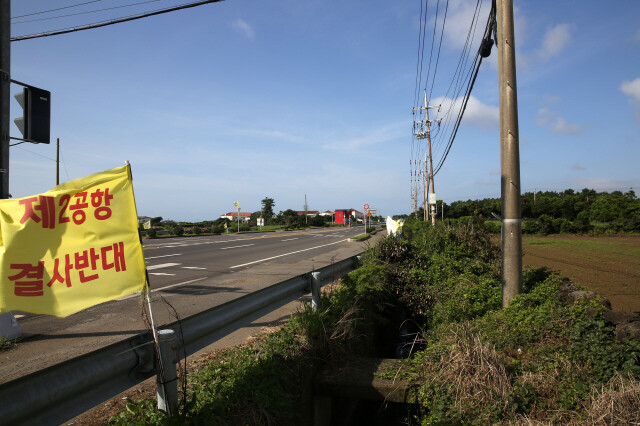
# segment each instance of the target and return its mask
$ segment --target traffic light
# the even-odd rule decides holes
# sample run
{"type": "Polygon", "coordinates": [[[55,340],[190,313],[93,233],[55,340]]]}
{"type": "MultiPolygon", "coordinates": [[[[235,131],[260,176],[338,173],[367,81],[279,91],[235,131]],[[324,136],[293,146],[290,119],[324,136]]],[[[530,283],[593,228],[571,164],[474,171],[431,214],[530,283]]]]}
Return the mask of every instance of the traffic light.
{"type": "Polygon", "coordinates": [[[23,109],[23,117],[15,118],[14,122],[22,134],[24,139],[31,142],[40,143],[50,143],[50,107],[51,95],[49,91],[29,86],[30,87],[24,87],[23,91],[14,96],[23,109]]]}

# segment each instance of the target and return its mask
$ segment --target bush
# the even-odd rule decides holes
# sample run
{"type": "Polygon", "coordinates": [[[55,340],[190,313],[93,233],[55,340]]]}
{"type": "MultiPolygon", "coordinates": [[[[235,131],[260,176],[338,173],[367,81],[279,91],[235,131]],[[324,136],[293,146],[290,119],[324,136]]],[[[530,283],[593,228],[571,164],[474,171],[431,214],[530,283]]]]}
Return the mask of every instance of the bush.
{"type": "Polygon", "coordinates": [[[499,221],[485,221],[484,224],[487,231],[488,232],[494,234],[500,234],[501,232],[501,222],[499,221]]]}
{"type": "Polygon", "coordinates": [[[523,234],[536,234],[540,233],[541,229],[540,223],[536,220],[532,220],[524,220],[522,223],[522,230],[523,234]]]}
{"type": "Polygon", "coordinates": [[[157,234],[155,228],[149,228],[151,229],[147,229],[146,232],[147,237],[152,238],[156,238],[157,234]]]}
{"type": "Polygon", "coordinates": [[[180,236],[184,235],[184,229],[182,226],[178,225],[173,225],[170,230],[171,234],[178,236],[180,236]]]}
{"type": "Polygon", "coordinates": [[[200,235],[202,232],[200,228],[198,226],[194,226],[192,229],[192,233],[195,235],[200,235]]]}

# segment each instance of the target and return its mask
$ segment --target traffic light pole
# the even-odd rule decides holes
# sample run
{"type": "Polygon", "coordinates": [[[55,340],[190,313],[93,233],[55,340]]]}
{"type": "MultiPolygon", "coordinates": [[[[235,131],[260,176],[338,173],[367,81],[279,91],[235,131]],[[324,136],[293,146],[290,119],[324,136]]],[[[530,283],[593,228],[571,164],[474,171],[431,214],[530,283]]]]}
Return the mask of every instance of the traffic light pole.
{"type": "Polygon", "coordinates": [[[499,78],[500,130],[501,164],[501,194],[502,216],[502,306],[507,307],[513,298],[522,292],[522,242],[519,143],[515,50],[513,15],[513,0],[497,0],[497,36],[499,78]]]}
{"type": "Polygon", "coordinates": [[[9,140],[10,104],[10,0],[0,0],[0,199],[5,199],[9,197],[9,140]]]}

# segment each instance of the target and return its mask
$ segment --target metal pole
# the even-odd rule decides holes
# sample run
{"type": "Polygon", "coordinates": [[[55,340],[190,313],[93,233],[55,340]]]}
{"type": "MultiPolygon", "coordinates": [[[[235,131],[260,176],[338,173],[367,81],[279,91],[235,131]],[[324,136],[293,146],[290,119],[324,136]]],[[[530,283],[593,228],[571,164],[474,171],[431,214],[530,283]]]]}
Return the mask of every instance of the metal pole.
{"type": "Polygon", "coordinates": [[[174,330],[170,329],[165,329],[157,331],[158,340],[159,356],[161,360],[161,369],[158,370],[157,376],[157,408],[171,415],[176,412],[178,404],[178,391],[176,363],[177,359],[175,350],[176,346],[176,338],[174,330]]]}
{"type": "Polygon", "coordinates": [[[321,309],[321,293],[320,276],[320,272],[311,272],[311,284],[312,302],[312,306],[313,310],[321,309]]]}
{"type": "Polygon", "coordinates": [[[58,137],[57,139],[57,148],[56,167],[56,185],[59,185],[60,183],[59,175],[60,167],[59,169],[60,159],[60,141],[58,137]]]}
{"type": "Polygon", "coordinates": [[[500,113],[501,131],[500,141],[501,151],[501,191],[502,213],[502,306],[506,307],[514,297],[522,292],[522,252],[519,147],[516,70],[513,13],[513,0],[497,0],[498,49],[500,113]]]}
{"type": "Polygon", "coordinates": [[[238,206],[237,211],[237,218],[238,234],[239,232],[240,219],[239,212],[240,214],[240,209],[238,206]]]}
{"type": "Polygon", "coordinates": [[[4,199],[9,198],[9,139],[10,105],[10,4],[10,0],[0,0],[0,199],[4,199]]]}

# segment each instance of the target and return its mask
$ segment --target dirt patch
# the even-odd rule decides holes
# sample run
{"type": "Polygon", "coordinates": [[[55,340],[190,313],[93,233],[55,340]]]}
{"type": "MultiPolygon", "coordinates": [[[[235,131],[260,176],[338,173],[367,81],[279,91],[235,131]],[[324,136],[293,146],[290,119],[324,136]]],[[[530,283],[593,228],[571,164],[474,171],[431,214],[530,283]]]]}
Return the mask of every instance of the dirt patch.
{"type": "Polygon", "coordinates": [[[614,310],[630,312],[640,312],[640,235],[603,236],[599,237],[572,235],[559,235],[541,236],[523,235],[523,266],[541,267],[545,266],[558,271],[572,281],[608,298],[614,310]]]}

